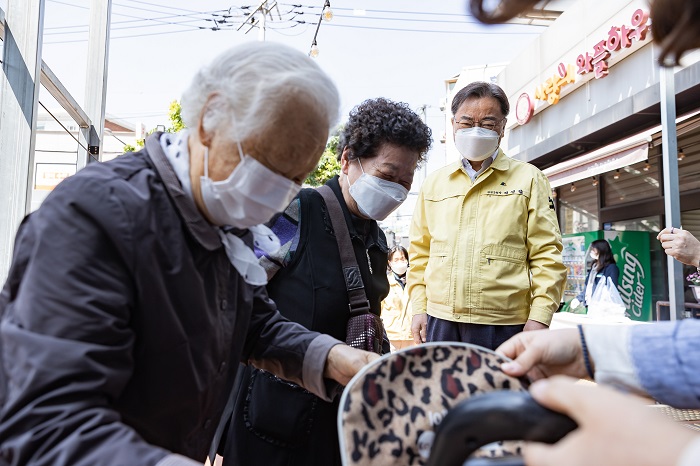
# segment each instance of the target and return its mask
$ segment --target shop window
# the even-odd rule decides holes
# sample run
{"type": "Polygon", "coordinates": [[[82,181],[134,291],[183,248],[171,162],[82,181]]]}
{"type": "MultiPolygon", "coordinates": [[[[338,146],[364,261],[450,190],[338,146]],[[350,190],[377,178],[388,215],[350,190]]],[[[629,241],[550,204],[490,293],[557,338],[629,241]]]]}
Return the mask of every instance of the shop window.
{"type": "Polygon", "coordinates": [[[662,228],[661,216],[654,216],[643,218],[639,218],[630,220],[613,222],[605,225],[605,229],[608,229],[616,231],[638,231],[659,232],[662,228]]]}
{"type": "Polygon", "coordinates": [[[683,229],[687,230],[697,238],[700,238],[700,210],[693,210],[689,211],[681,212],[681,225],[683,229]]]}
{"type": "Polygon", "coordinates": [[[561,234],[567,234],[599,230],[598,211],[598,190],[597,179],[589,178],[578,181],[574,183],[561,186],[558,190],[559,195],[558,204],[561,234]]]}
{"type": "Polygon", "coordinates": [[[604,182],[603,190],[604,192],[604,207],[612,206],[624,204],[635,201],[657,197],[660,195],[659,171],[660,158],[653,158],[648,161],[637,163],[614,171],[608,172],[602,175],[604,182]]]}
{"type": "Polygon", "coordinates": [[[695,143],[684,147],[679,145],[679,156],[678,160],[679,180],[679,188],[681,192],[698,189],[700,189],[700,146],[696,141],[695,143]]]}

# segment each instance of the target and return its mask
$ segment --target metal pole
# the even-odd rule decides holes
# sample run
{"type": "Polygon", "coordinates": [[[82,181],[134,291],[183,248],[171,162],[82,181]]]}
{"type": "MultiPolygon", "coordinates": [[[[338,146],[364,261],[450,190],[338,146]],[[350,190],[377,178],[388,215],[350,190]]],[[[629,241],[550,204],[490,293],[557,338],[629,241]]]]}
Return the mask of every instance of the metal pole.
{"type": "MultiPolygon", "coordinates": [[[[680,197],[679,192],[677,136],[675,123],[676,117],[675,90],[674,68],[670,66],[660,68],[660,97],[662,132],[664,196],[665,214],[665,227],[680,228],[680,197]]],[[[685,306],[684,300],[682,264],[671,257],[667,255],[670,308],[670,320],[683,319],[685,306]]]]}
{"type": "Polygon", "coordinates": [[[258,40],[261,41],[265,41],[266,18],[268,11],[266,7],[266,2],[263,2],[260,10],[261,16],[259,27],[258,40]]]}
{"type": "Polygon", "coordinates": [[[81,141],[88,151],[81,148],[78,149],[77,170],[81,169],[91,160],[101,160],[102,146],[104,128],[105,108],[108,71],[108,58],[111,16],[111,0],[91,0],[88,49],[85,100],[85,111],[93,125],[86,127],[81,127],[80,136],[81,141]]]}
{"type": "Polygon", "coordinates": [[[32,175],[33,171],[36,123],[40,85],[42,43],[45,0],[8,0],[4,31],[2,72],[0,76],[0,197],[0,283],[4,283],[10,265],[15,235],[20,222],[29,210],[30,196],[33,186],[32,175]]]}

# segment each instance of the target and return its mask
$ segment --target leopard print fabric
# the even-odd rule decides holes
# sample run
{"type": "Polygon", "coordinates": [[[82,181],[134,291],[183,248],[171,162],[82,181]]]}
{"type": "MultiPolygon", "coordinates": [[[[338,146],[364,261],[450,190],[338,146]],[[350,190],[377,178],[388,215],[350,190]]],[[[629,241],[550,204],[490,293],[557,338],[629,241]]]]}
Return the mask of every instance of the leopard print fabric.
{"type": "MultiPolygon", "coordinates": [[[[506,359],[487,349],[473,345],[451,342],[421,344],[383,357],[362,370],[347,386],[341,399],[338,423],[343,465],[355,466],[378,465],[387,466],[426,465],[435,429],[449,409],[461,401],[477,394],[497,390],[527,391],[527,381],[506,375],[499,368],[506,359]]],[[[520,442],[499,442],[482,447],[474,456],[494,457],[520,454],[520,442]]]]}

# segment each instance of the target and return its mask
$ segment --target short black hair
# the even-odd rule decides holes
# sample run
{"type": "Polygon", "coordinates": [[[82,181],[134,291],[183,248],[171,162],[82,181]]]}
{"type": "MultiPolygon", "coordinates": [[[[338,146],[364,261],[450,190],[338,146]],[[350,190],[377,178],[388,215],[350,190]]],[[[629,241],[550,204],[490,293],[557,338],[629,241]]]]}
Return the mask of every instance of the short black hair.
{"type": "Polygon", "coordinates": [[[490,97],[496,99],[499,103],[503,116],[507,117],[510,108],[507,96],[501,87],[493,83],[478,81],[469,84],[455,94],[451,106],[452,115],[454,116],[465,101],[471,98],[481,98],[490,97]]]}
{"type": "Polygon", "coordinates": [[[406,103],[400,102],[395,102],[385,98],[367,99],[352,109],[349,116],[349,120],[341,130],[337,153],[339,161],[346,146],[349,150],[348,158],[352,160],[360,158],[367,159],[375,157],[379,146],[386,143],[416,151],[419,155],[418,164],[424,161],[432,142],[432,131],[406,103]]]}

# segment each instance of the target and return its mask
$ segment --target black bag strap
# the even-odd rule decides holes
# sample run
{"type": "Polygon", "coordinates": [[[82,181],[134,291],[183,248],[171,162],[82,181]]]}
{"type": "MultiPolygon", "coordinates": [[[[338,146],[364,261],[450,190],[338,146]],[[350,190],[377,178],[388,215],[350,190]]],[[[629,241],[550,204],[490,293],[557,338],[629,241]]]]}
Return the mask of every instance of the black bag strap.
{"type": "Polygon", "coordinates": [[[370,312],[370,305],[364,290],[364,286],[359,268],[352,244],[344,214],[337,198],[333,190],[329,186],[325,185],[316,189],[324,199],[335,235],[340,255],[342,267],[349,299],[349,308],[351,316],[370,312]]]}

